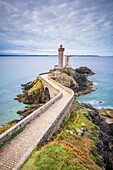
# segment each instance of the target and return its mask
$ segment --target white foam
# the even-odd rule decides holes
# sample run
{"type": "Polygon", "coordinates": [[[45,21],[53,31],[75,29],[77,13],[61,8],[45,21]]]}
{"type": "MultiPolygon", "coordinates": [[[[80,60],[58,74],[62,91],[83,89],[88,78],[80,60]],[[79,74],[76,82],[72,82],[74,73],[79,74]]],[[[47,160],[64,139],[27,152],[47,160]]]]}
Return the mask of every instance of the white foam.
{"type": "Polygon", "coordinates": [[[102,103],[104,102],[96,100],[92,100],[87,102],[90,103],[92,105],[97,105],[102,103]]]}
{"type": "Polygon", "coordinates": [[[93,85],[97,85],[97,83],[95,82],[93,82],[93,85]]]}

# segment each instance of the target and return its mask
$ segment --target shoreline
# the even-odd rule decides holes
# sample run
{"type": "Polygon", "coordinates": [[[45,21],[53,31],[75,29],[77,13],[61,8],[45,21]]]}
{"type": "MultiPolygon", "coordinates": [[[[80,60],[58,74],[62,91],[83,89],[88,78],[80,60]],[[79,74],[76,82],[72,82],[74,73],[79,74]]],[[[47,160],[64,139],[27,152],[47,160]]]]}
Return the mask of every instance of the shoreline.
{"type": "MultiPolygon", "coordinates": [[[[20,119],[13,119],[10,121],[6,123],[1,125],[0,128],[0,129],[5,128],[6,130],[1,133],[0,134],[1,134],[17,123],[33,112],[35,110],[42,106],[45,102],[44,103],[40,103],[34,106],[32,104],[28,104],[28,106],[27,106],[23,109],[22,110],[18,110],[17,113],[18,114],[20,115],[20,119]],[[31,110],[26,116],[26,114],[24,115],[24,111],[25,113],[30,107],[31,109],[31,110]],[[22,117],[22,113],[24,116],[22,117]]],[[[88,76],[93,76],[91,75],[96,74],[89,69],[90,68],[84,67],[80,67],[78,68],[77,69],[78,73],[85,75],[86,79],[88,80],[88,85],[87,89],[82,91],[82,90],[76,93],[77,92],[73,92],[75,93],[75,99],[77,102],[76,98],[82,95],[84,95],[90,93],[97,90],[93,89],[93,87],[92,87],[94,83],[91,81],[87,79],[88,76]],[[85,68],[87,73],[85,73],[85,69],[84,71],[85,68]]],[[[29,83],[33,82],[35,80],[31,81],[30,82],[25,84],[21,84],[22,89],[23,93],[24,93],[27,88],[29,89],[29,83]]],[[[113,108],[107,107],[109,108],[95,108],[94,106],[94,109],[101,110],[101,109],[108,110],[106,109],[110,110],[109,109],[113,110],[113,108]]],[[[14,98],[14,100],[18,100],[18,101],[21,102],[23,101],[20,101],[19,100],[18,98],[21,94],[20,94],[16,96],[18,97],[16,98],[14,98]]],[[[56,71],[56,69],[53,69],[48,72],[50,73],[56,71]]],[[[83,103],[81,102],[77,101],[80,103],[83,103]]],[[[88,104],[90,103],[86,103],[84,104],[88,104]]],[[[55,78],[53,77],[52,77],[53,79],[55,78]]],[[[72,90],[74,89],[72,88],[71,88],[72,90]]],[[[59,83],[59,80],[58,81],[59,83]]]]}
{"type": "MultiPolygon", "coordinates": [[[[113,109],[97,109],[93,107],[89,104],[75,101],[78,105],[78,109],[81,108],[87,109],[88,115],[85,117],[92,122],[91,123],[97,126],[98,136],[97,134],[96,138],[99,138],[99,142],[96,147],[97,147],[96,150],[102,158],[103,160],[100,166],[113,167],[113,161],[112,163],[113,157],[113,147],[112,149],[113,143],[113,109]]],[[[54,69],[49,71],[49,78],[54,80],[69,88],[74,91],[75,97],[76,100],[76,97],[82,94],[85,94],[93,91],[92,87],[93,83],[87,79],[88,75],[92,75],[94,74],[91,70],[86,67],[80,67],[78,72],[81,72],[81,70],[84,70],[84,73],[78,73],[75,68],[75,70],[71,68],[66,68],[59,70],[54,69]],[[87,69],[88,71],[87,75],[86,73],[87,69]]],[[[35,106],[31,106],[31,110],[29,113],[29,108],[27,108],[29,114],[25,117],[25,115],[24,111],[19,110],[19,114],[23,114],[24,112],[23,119],[28,116],[28,115],[33,112],[32,109],[36,110],[36,105],[40,106],[39,105],[40,103],[39,101],[43,101],[44,103],[43,104],[49,101],[50,101],[50,95],[49,91],[44,92],[44,87],[42,83],[39,79],[39,77],[36,78],[36,79],[30,82],[23,85],[22,83],[22,87],[23,93],[16,96],[18,97],[15,99],[21,102],[25,103],[30,104],[35,106]],[[39,96],[40,96],[40,100],[39,100],[39,96]]],[[[16,124],[16,122],[12,121],[11,127],[16,124]]],[[[91,140],[96,137],[92,133],[91,138],[91,140]]],[[[80,133],[83,133],[79,128],[80,133]]]]}

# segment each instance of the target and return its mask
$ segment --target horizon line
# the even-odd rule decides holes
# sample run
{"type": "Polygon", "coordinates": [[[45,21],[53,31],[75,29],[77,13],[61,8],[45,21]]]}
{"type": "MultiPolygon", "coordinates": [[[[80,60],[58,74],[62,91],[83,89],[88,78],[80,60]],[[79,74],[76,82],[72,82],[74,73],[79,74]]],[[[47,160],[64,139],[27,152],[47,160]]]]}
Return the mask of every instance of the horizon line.
{"type": "MultiPolygon", "coordinates": [[[[5,57],[10,56],[14,56],[12,57],[17,56],[35,56],[33,57],[41,56],[59,56],[56,54],[0,54],[0,57],[3,57],[7,56],[5,57]]],[[[72,54],[68,55],[63,55],[66,56],[77,56],[75,57],[80,56],[92,56],[99,57],[103,56],[104,58],[104,56],[109,57],[113,57],[113,55],[104,55],[90,54],[72,54]]]]}

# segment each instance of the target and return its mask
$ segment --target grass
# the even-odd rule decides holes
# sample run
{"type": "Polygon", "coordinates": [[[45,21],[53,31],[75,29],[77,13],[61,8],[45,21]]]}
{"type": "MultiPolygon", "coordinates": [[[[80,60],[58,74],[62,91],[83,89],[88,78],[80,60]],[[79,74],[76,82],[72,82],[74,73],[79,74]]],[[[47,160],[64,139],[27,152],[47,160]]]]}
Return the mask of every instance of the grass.
{"type": "Polygon", "coordinates": [[[40,79],[38,78],[36,78],[33,82],[34,86],[33,84],[33,87],[28,90],[28,94],[32,93],[32,92],[43,88],[43,85],[40,79]]]}
{"type": "Polygon", "coordinates": [[[95,144],[96,139],[94,139],[94,141],[88,137],[91,135],[89,135],[92,131],[94,125],[86,118],[87,113],[86,109],[76,102],[75,103],[75,109],[68,120],[65,117],[62,123],[61,127],[51,138],[50,142],[46,144],[39,149],[35,150],[30,156],[28,160],[24,163],[20,169],[21,170],[100,170],[101,168],[97,165],[101,160],[101,158],[99,157],[98,153],[93,155],[92,153],[92,149],[96,151],[96,147],[95,144]],[[76,130],[77,128],[82,129],[84,128],[85,130],[84,134],[82,136],[77,134],[76,130]]]}
{"type": "Polygon", "coordinates": [[[70,152],[65,148],[61,146],[58,142],[54,142],[50,145],[44,146],[44,148],[42,150],[34,152],[32,155],[31,159],[28,160],[27,165],[26,165],[21,169],[28,170],[66,170],[70,169],[68,170],[74,169],[76,165],[74,164],[75,162],[75,157],[76,159],[75,155],[70,152]]]}
{"type": "Polygon", "coordinates": [[[10,123],[3,125],[2,126],[0,129],[0,134],[1,134],[6,131],[10,128],[16,124],[16,121],[15,123],[9,124],[10,123]]]}

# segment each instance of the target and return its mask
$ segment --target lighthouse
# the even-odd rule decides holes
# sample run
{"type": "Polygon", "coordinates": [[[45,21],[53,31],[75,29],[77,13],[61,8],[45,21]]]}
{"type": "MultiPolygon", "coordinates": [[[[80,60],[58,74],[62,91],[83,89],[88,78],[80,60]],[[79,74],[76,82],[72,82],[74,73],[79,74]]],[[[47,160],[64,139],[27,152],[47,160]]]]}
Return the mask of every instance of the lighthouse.
{"type": "Polygon", "coordinates": [[[65,56],[65,67],[69,67],[69,58],[72,56],[65,56]]]}
{"type": "Polygon", "coordinates": [[[61,43],[60,48],[58,48],[58,67],[59,69],[63,68],[63,55],[65,48],[64,49],[61,43]]]}

